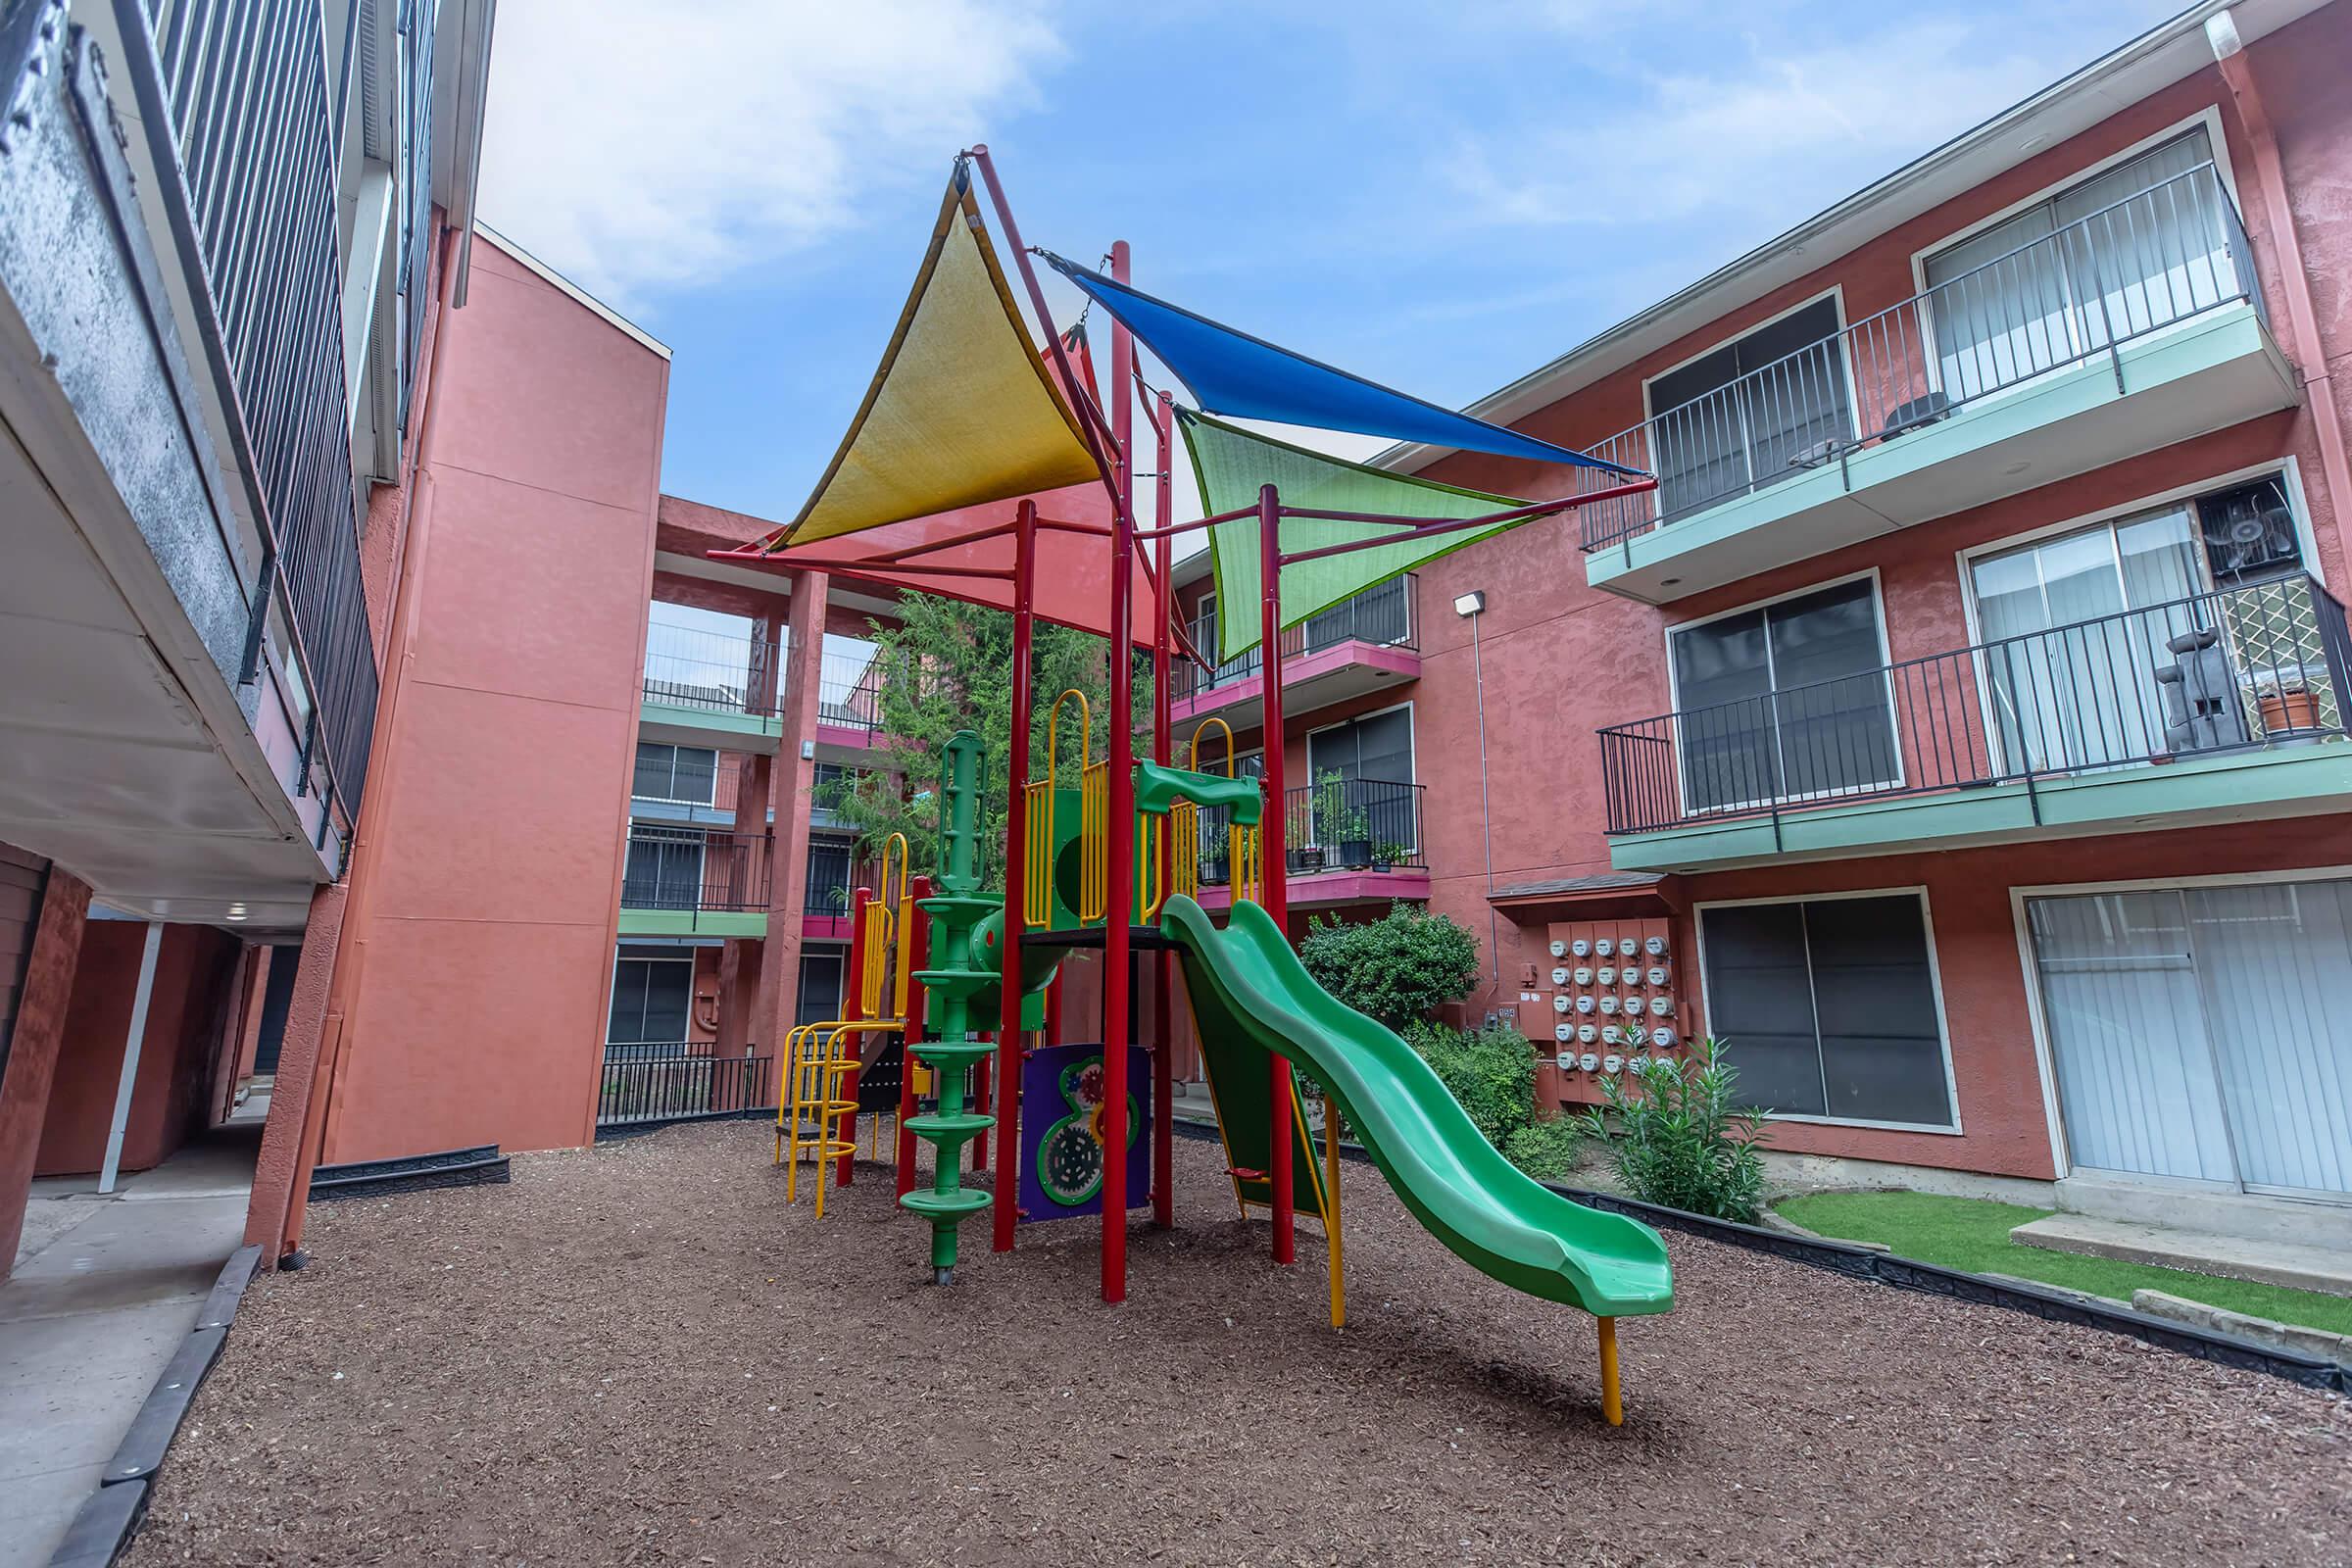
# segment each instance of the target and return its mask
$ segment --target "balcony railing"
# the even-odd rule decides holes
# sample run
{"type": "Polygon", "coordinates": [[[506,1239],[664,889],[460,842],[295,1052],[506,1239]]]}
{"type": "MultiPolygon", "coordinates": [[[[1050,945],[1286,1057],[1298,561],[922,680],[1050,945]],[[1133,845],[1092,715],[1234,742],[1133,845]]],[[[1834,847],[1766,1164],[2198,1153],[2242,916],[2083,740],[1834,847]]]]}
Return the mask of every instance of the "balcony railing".
{"type": "Polygon", "coordinates": [[[777,1081],[772,1056],[694,1054],[694,1043],[614,1044],[606,1047],[596,1120],[600,1127],[775,1108],[777,1102],[777,1081]]]}
{"type": "Polygon", "coordinates": [[[2345,735],[2352,654],[2344,608],[2309,576],[2294,575],[1984,643],[1845,677],[1600,730],[1608,831],[1631,833],[1847,803],[2016,783],[2219,755],[2284,741],[2345,735]]]}
{"type": "Polygon", "coordinates": [[[717,712],[769,716],[777,714],[781,670],[770,671],[769,646],[763,639],[657,623],[650,630],[644,664],[644,697],[647,702],[717,712]]]}
{"type": "Polygon", "coordinates": [[[690,912],[764,912],[769,906],[769,871],[772,842],[768,835],[639,822],[632,825],[628,835],[621,903],[626,909],[690,912]]]}
{"type": "MultiPolygon", "coordinates": [[[[1422,830],[1424,786],[1375,779],[1347,779],[1285,792],[1286,866],[1293,877],[1329,871],[1426,869],[1422,830]]],[[[1225,886],[1231,881],[1230,815],[1224,808],[1203,808],[1199,815],[1200,880],[1203,886],[1225,886]]]]}
{"type": "Polygon", "coordinates": [[[883,662],[878,656],[854,668],[836,665],[830,659],[820,671],[819,694],[819,722],[826,725],[872,731],[879,729],[882,721],[883,662]]]}
{"type": "Polygon", "coordinates": [[[336,127],[319,5],[310,0],[144,0],[147,28],[125,27],[125,71],[139,99],[177,255],[194,298],[194,318],[238,465],[252,474],[267,515],[257,519],[264,546],[246,665],[252,679],[270,603],[282,589],[312,707],[305,763],[325,762],[328,792],[356,813],[368,768],[379,682],[359,561],[360,505],[353,472],[337,232],[336,127]]]}
{"type": "MultiPolygon", "coordinates": [[[[1583,547],[1589,553],[1935,424],[1964,406],[2050,371],[2117,352],[2132,340],[2243,300],[2263,310],[2242,221],[2211,162],[2161,181],[1589,448],[1594,457],[1658,474],[1657,491],[1589,506],[1580,512],[1583,547]]],[[[1617,482],[1606,470],[1577,469],[1580,486],[1591,492],[1617,482]]]]}
{"type": "MultiPolygon", "coordinates": [[[[1285,662],[1352,641],[1387,647],[1416,649],[1418,626],[1417,578],[1409,573],[1373,587],[1282,632],[1280,645],[1285,662]]],[[[1171,696],[1178,699],[1256,676],[1262,665],[1259,648],[1204,670],[1185,660],[1171,667],[1171,696]]],[[[1215,614],[1200,616],[1186,626],[1189,638],[1203,657],[1213,657],[1217,640],[1215,614]]]]}

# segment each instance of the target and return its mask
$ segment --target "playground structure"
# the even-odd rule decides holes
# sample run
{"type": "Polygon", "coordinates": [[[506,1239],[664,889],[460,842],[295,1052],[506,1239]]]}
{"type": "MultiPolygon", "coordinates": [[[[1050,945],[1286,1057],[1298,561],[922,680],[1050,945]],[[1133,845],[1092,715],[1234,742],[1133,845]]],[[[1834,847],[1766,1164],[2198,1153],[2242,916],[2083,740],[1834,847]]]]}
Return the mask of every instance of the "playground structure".
{"type": "Polygon", "coordinates": [[[1654,479],[1436,407],[1239,333],[1131,288],[1126,244],[1111,247],[1107,275],[1039,253],[1114,320],[1107,413],[1082,330],[1058,332],[986,147],[960,155],[912,295],[840,453],[794,523],[717,559],[953,597],[1010,612],[1014,638],[1002,892],[986,894],[977,823],[981,737],[959,732],[941,753],[939,860],[929,881],[900,873],[856,900],[854,1016],[794,1031],[776,1157],[813,1161],[820,1214],[828,1163],[850,1181],[862,1074],[896,1052],[898,1201],[930,1224],[933,1282],[952,1281],[960,1222],[988,1209],[994,1250],[1011,1250],[1020,1222],[1100,1210],[1102,1298],[1124,1299],[1129,1210],[1147,1200],[1156,1226],[1174,1224],[1168,1174],[1173,976],[1181,964],[1238,1206],[1268,1216],[1273,1261],[1290,1265],[1300,1207],[1325,1227],[1333,1326],[1345,1324],[1337,1141],[1344,1120],[1414,1216],[1466,1262],[1517,1289],[1597,1318],[1604,1415],[1621,1420],[1614,1319],[1671,1309],[1672,1280],[1659,1237],[1638,1221],[1582,1207],[1527,1177],[1491,1147],[1409,1045],[1314,983],[1287,940],[1282,628],[1434,556],[1511,526],[1653,490],[1654,479]],[[1207,529],[1223,605],[1259,601],[1257,624],[1227,616],[1213,660],[1260,648],[1264,778],[1237,777],[1228,726],[1223,773],[1201,769],[1204,723],[1175,767],[1167,676],[1179,643],[1169,587],[1175,537],[1207,529]],[[1377,434],[1565,466],[1586,487],[1535,504],[1387,473],[1261,438],[1207,416],[1217,414],[1377,434]],[[1046,705],[1045,776],[1031,778],[1033,629],[1039,616],[1109,639],[1106,756],[1080,741],[1074,786],[1059,750],[1065,705],[1091,738],[1090,699],[1070,690],[1046,705]],[[1056,978],[1068,954],[1102,952],[1101,1026],[1093,1043],[1063,1043],[1056,978]],[[1222,927],[1196,901],[1200,836],[1209,810],[1225,812],[1234,903],[1222,927]],[[1048,348],[1031,341],[972,193],[976,171],[1048,348]],[[1144,400],[1158,455],[1152,525],[1138,524],[1134,415],[1144,400]],[[1171,475],[1180,428],[1209,516],[1170,521],[1171,475]],[[1135,756],[1133,651],[1147,648],[1154,676],[1151,756],[1135,756]],[[1138,342],[1152,351],[1202,406],[1184,411],[1140,373],[1138,342]],[[1154,965],[1153,1011],[1141,1042],[1128,1038],[1137,963],[1154,965]],[[1295,1066],[1320,1088],[1326,1111],[1319,1152],[1295,1088],[1295,1066]],[[963,1186],[963,1166],[984,1167],[995,1131],[993,1191],[963,1186]],[[915,1187],[916,1142],[934,1147],[931,1185],[915,1187]],[[917,1069],[930,1075],[936,1105],[917,1110],[917,1069]]]}

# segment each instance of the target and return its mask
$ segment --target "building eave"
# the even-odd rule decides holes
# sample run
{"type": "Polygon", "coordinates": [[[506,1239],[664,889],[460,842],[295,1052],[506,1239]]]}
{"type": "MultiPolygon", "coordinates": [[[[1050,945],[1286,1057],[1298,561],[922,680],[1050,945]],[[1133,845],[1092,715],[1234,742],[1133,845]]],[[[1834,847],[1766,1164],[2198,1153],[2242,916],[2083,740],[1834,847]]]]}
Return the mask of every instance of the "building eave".
{"type": "MultiPolygon", "coordinates": [[[[1605,329],[1527,374],[1468,405],[1465,412],[1497,424],[1510,424],[1823,265],[1821,258],[1841,256],[2040,150],[2081,133],[2122,109],[2213,64],[2204,29],[2208,18],[2231,10],[2241,38],[2253,42],[2328,2],[2316,0],[2199,0],[2195,5],[1637,314],[1605,329]]],[[[1451,454],[1453,448],[1397,443],[1367,460],[1372,466],[1411,473],[1451,454]]]]}

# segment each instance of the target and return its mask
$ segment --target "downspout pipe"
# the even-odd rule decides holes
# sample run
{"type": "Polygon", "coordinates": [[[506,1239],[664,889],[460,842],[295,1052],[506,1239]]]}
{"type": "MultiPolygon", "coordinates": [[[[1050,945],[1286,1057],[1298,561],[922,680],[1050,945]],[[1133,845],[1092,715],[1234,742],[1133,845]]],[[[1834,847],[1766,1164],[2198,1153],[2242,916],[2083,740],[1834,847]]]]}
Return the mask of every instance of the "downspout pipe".
{"type": "Polygon", "coordinates": [[[2230,11],[2225,9],[2206,20],[2206,33],[2224,79],[2230,91],[2253,157],[2255,172],[2278,259],[2282,298],[2294,359],[2303,381],[2306,406],[2314,423],[2325,480],[2340,542],[2352,528],[2352,470],[2302,249],[2296,231],[2275,129],[2230,11]]]}

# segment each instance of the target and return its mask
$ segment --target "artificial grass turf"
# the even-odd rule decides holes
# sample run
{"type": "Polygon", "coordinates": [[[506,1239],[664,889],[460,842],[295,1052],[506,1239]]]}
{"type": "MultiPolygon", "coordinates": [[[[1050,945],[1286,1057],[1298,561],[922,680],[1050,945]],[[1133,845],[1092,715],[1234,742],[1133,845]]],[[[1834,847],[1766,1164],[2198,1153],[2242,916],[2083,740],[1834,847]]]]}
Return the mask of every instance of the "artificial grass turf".
{"type": "Polygon", "coordinates": [[[2302,1326],[2352,1334],[2352,1298],[2180,1270],[2028,1247],[2009,1241],[2011,1228],[2048,1216],[2051,1210],[1964,1198],[1895,1192],[1821,1193],[1788,1199],[1774,1206],[1790,1221],[1825,1237],[1885,1244],[1901,1256],[1965,1271],[2004,1273],[2128,1301],[2135,1289],[2154,1289],[2222,1308],[2302,1326]]]}

